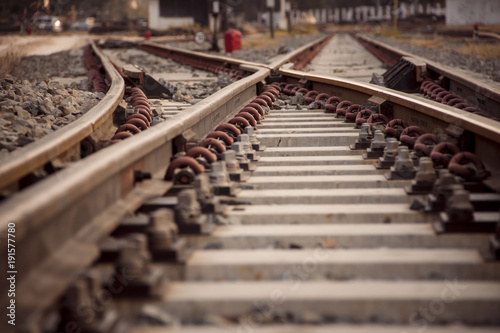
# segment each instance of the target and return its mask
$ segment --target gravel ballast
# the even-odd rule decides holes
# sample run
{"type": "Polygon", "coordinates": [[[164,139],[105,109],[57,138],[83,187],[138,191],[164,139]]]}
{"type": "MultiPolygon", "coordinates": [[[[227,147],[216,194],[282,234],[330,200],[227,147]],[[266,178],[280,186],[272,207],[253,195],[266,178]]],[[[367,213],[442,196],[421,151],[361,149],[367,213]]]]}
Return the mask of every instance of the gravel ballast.
{"type": "Polygon", "coordinates": [[[34,82],[39,82],[56,77],[58,78],[77,79],[79,84],[83,86],[83,90],[86,90],[87,86],[87,79],[86,79],[88,72],[84,62],[84,48],[79,48],[73,50],[56,53],[46,56],[30,56],[22,58],[18,65],[13,70],[10,74],[19,80],[28,80],[34,82]]]}
{"type": "Polygon", "coordinates": [[[0,159],[6,157],[9,153],[34,141],[74,121],[92,108],[103,98],[104,94],[91,92],[83,56],[84,52],[83,47],[44,56],[40,55],[23,57],[10,74],[0,78],[0,159]]]}
{"type": "MultiPolygon", "coordinates": [[[[164,58],[141,50],[129,48],[121,48],[119,49],[106,49],[105,52],[118,66],[122,66],[126,64],[133,64],[144,70],[148,74],[158,79],[159,82],[170,90],[172,97],[171,101],[176,102],[183,102],[195,104],[201,100],[210,96],[231,83],[227,74],[223,73],[215,74],[211,72],[196,69],[192,67],[181,64],[170,59],[164,58]]],[[[163,121],[159,117],[156,121],[163,121]]]]}
{"type": "Polygon", "coordinates": [[[97,104],[104,94],[97,94],[87,91],[82,91],[75,87],[65,86],[58,82],[48,80],[35,83],[27,80],[21,81],[7,74],[0,82],[0,158],[7,156],[9,152],[26,145],[56,130],[61,127],[74,121],[97,104]]]}

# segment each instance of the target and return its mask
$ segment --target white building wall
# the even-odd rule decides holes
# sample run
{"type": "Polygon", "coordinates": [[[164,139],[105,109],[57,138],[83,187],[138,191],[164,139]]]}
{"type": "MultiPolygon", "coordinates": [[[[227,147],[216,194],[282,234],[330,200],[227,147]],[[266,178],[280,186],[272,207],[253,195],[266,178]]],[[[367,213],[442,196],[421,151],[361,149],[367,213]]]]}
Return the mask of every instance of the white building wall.
{"type": "Polygon", "coordinates": [[[280,13],[278,25],[279,29],[285,30],[286,28],[287,30],[287,22],[285,0],[281,0],[280,3],[280,13]]]}
{"type": "Polygon", "coordinates": [[[476,23],[483,24],[500,24],[500,0],[446,0],[446,25],[472,25],[476,23]]]}
{"type": "Polygon", "coordinates": [[[160,17],[159,0],[150,0],[148,9],[149,15],[148,19],[149,23],[149,28],[155,30],[162,31],[167,30],[171,28],[188,28],[194,26],[194,17],[160,17]]]}

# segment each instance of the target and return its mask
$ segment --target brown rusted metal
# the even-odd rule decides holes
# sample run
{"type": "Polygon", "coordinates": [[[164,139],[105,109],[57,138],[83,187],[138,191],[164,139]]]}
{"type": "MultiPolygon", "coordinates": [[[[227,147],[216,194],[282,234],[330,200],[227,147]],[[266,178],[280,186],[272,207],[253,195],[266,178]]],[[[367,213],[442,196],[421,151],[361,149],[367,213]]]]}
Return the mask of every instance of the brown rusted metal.
{"type": "Polygon", "coordinates": [[[184,157],[180,157],[176,159],[171,163],[170,163],[165,175],[164,179],[169,181],[174,179],[175,171],[177,169],[189,167],[190,168],[197,174],[203,173],[206,169],[192,157],[188,157],[186,156],[184,157]]]}
{"type": "Polygon", "coordinates": [[[245,106],[246,107],[251,107],[257,110],[261,116],[264,116],[265,114],[265,112],[261,105],[257,103],[250,103],[245,106]]]}
{"type": "Polygon", "coordinates": [[[226,147],[218,140],[213,138],[207,138],[202,142],[202,146],[206,148],[211,149],[213,148],[216,152],[217,154],[221,154],[225,152],[223,151],[226,151],[226,147]]]}
{"type": "Polygon", "coordinates": [[[149,119],[144,115],[139,113],[137,114],[133,114],[126,118],[126,122],[127,121],[131,119],[141,119],[149,128],[150,124],[150,117],[149,119]]]}
{"type": "Polygon", "coordinates": [[[229,134],[234,138],[237,138],[242,132],[240,129],[231,123],[225,123],[220,125],[214,130],[217,131],[221,131],[225,132],[229,134]]]}
{"type": "Polygon", "coordinates": [[[131,124],[139,128],[140,128],[141,131],[143,131],[149,128],[148,124],[143,120],[138,118],[130,118],[126,120],[126,124],[131,124]]]}
{"type": "Polygon", "coordinates": [[[306,53],[299,56],[298,58],[299,59],[294,61],[294,67],[292,67],[296,70],[302,70],[315,56],[326,46],[329,41],[333,38],[334,34],[332,34],[329,36],[320,43],[310,47],[309,52],[306,53]]]}
{"type": "Polygon", "coordinates": [[[193,147],[186,153],[186,157],[187,156],[195,158],[199,156],[201,156],[206,159],[208,163],[212,163],[216,161],[217,160],[217,156],[204,147],[193,147]]]}
{"type": "Polygon", "coordinates": [[[251,126],[247,119],[246,119],[243,117],[237,116],[229,120],[230,125],[231,124],[233,124],[236,126],[243,132],[244,130],[247,126],[251,126]]]}
{"type": "Polygon", "coordinates": [[[236,117],[242,117],[246,119],[252,127],[256,128],[257,124],[257,122],[253,116],[249,113],[245,112],[241,112],[237,114],[236,117]]]}
{"type": "Polygon", "coordinates": [[[259,112],[255,108],[246,106],[238,112],[241,113],[247,113],[251,114],[257,123],[258,124],[259,124],[261,120],[261,116],[259,112]]]}
{"type": "Polygon", "coordinates": [[[234,140],[229,136],[225,133],[221,131],[217,131],[213,132],[208,135],[207,134],[207,138],[211,138],[218,139],[222,141],[223,141],[226,146],[230,146],[233,144],[234,140]]]}

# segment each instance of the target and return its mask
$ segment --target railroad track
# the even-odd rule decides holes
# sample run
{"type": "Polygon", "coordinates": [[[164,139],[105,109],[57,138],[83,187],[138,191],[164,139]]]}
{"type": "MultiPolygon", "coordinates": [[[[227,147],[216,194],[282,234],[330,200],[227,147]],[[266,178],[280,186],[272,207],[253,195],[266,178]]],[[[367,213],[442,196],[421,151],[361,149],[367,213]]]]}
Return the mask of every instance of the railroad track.
{"type": "MultiPolygon", "coordinates": [[[[281,66],[291,60],[303,57],[312,44],[270,65],[253,64],[145,43],[142,47],[158,54],[182,54],[185,59],[206,59],[195,66],[214,66],[217,61],[229,70],[245,71],[248,75],[158,125],[93,154],[3,201],[0,207],[1,234],[15,233],[16,327],[29,332],[75,330],[104,332],[126,330],[135,332],[172,331],[297,331],[396,332],[426,329],[433,332],[492,332],[498,330],[500,301],[499,264],[493,260],[498,251],[495,228],[499,220],[496,176],[486,174],[498,170],[500,133],[497,121],[415,95],[404,94],[381,86],[301,72],[281,66]],[[398,137],[407,145],[426,132],[429,141],[423,140],[413,153],[427,154],[440,139],[449,141],[434,161],[440,163],[458,150],[468,151],[466,162],[456,158],[449,170],[438,171],[440,188],[430,159],[404,158],[411,152],[395,140],[384,141],[384,135],[398,137]],[[399,137],[408,125],[420,127],[407,129],[408,138],[399,137]],[[420,160],[420,172],[416,175],[415,160],[420,160]],[[234,140],[238,131],[249,133],[234,140]],[[374,133],[364,131],[369,128],[382,130],[374,133]]],[[[2,285],[3,296],[13,286],[2,285]]],[[[2,271],[8,271],[7,262],[2,262],[2,271]]]]}
{"type": "Polygon", "coordinates": [[[0,163],[0,190],[7,190],[8,194],[13,193],[23,187],[23,180],[37,170],[42,169],[53,161],[60,158],[63,162],[77,160],[80,154],[80,143],[90,136],[100,137],[104,131],[112,126],[112,113],[118,105],[124,93],[124,84],[118,73],[113,69],[111,64],[93,43],[92,51],[100,61],[103,68],[106,72],[109,85],[106,96],[82,117],[60,130],[44,137],[25,148],[18,149],[0,163]]]}

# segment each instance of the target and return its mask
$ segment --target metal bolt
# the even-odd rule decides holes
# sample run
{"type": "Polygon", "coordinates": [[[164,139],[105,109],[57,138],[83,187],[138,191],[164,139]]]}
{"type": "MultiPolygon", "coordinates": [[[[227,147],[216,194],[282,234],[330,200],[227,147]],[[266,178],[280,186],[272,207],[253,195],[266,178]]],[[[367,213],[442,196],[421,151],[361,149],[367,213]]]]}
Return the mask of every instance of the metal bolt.
{"type": "Polygon", "coordinates": [[[421,157],[419,160],[419,165],[416,176],[416,181],[419,183],[426,183],[430,184],[435,182],[436,178],[437,178],[432,160],[430,157],[421,157]]]}
{"type": "Polygon", "coordinates": [[[201,207],[196,197],[196,191],[193,189],[185,189],[178,194],[178,203],[175,209],[175,218],[176,222],[185,224],[196,223],[197,219],[201,214],[201,207]]]}
{"type": "Polygon", "coordinates": [[[435,194],[437,198],[441,200],[445,200],[451,196],[455,190],[460,190],[464,188],[461,184],[457,184],[455,176],[451,175],[448,171],[448,174],[445,174],[439,178],[435,185],[435,194]]]}
{"type": "Polygon", "coordinates": [[[213,184],[221,186],[223,185],[227,185],[229,182],[229,178],[226,167],[226,163],[223,161],[220,161],[212,163],[212,166],[210,176],[210,182],[213,184]]]}
{"type": "Polygon", "coordinates": [[[144,180],[148,179],[152,179],[152,177],[151,173],[147,172],[144,172],[140,170],[134,170],[134,182],[141,182],[144,180]]]}
{"type": "Polygon", "coordinates": [[[226,167],[229,173],[235,173],[239,172],[240,168],[238,161],[236,158],[236,154],[235,150],[226,150],[223,154],[223,159],[226,163],[226,167]]]}
{"type": "Polygon", "coordinates": [[[442,169],[444,170],[440,170],[439,177],[436,182],[435,185],[435,194],[438,195],[441,193],[449,192],[452,186],[457,184],[457,182],[455,176],[450,173],[448,169],[442,169]]]}
{"type": "Polygon", "coordinates": [[[206,203],[210,201],[212,199],[213,195],[213,188],[210,183],[210,179],[208,175],[204,173],[196,176],[195,179],[194,187],[196,191],[197,195],[197,198],[200,203],[206,203]]]}
{"type": "Polygon", "coordinates": [[[376,130],[374,136],[374,137],[372,140],[370,148],[373,149],[382,149],[386,147],[386,142],[384,138],[384,134],[382,131],[378,130],[376,130]]]}
{"type": "Polygon", "coordinates": [[[131,243],[122,247],[120,251],[119,257],[115,265],[116,274],[121,276],[125,274],[125,275],[130,276],[134,279],[137,279],[143,276],[143,275],[147,270],[148,266],[146,261],[144,257],[138,253],[136,244],[131,243]]]}
{"type": "Polygon", "coordinates": [[[255,134],[255,131],[253,127],[252,126],[249,126],[245,127],[245,132],[249,137],[251,144],[260,144],[260,142],[257,138],[255,134]]]}
{"type": "Polygon", "coordinates": [[[461,189],[455,189],[452,194],[447,203],[447,211],[450,222],[473,222],[473,216],[474,208],[470,201],[469,191],[461,189]]]}
{"type": "Polygon", "coordinates": [[[410,158],[410,153],[408,147],[404,146],[402,146],[401,148],[400,146],[398,153],[394,166],[395,169],[401,176],[406,177],[412,177],[414,176],[415,168],[413,162],[410,158]]]}
{"type": "Polygon", "coordinates": [[[399,150],[399,142],[394,138],[387,138],[386,141],[386,147],[384,150],[384,154],[383,158],[386,159],[395,159],[398,154],[399,150]]]}
{"type": "Polygon", "coordinates": [[[370,141],[371,137],[370,132],[370,125],[367,123],[363,123],[361,126],[359,134],[359,141],[362,142],[366,142],[370,141]]]}
{"type": "Polygon", "coordinates": [[[247,161],[246,152],[246,151],[244,147],[245,144],[242,142],[236,142],[232,144],[231,148],[236,154],[236,159],[239,161],[247,161]]]}
{"type": "Polygon", "coordinates": [[[252,146],[250,140],[250,138],[248,134],[240,134],[237,139],[239,143],[240,142],[243,143],[243,147],[246,152],[248,153],[252,153],[253,151],[252,146]]]}
{"type": "Polygon", "coordinates": [[[169,209],[158,209],[150,214],[150,225],[147,231],[149,243],[149,247],[153,250],[170,249],[177,238],[178,232],[178,228],[174,221],[175,217],[173,211],[169,209]]]}

